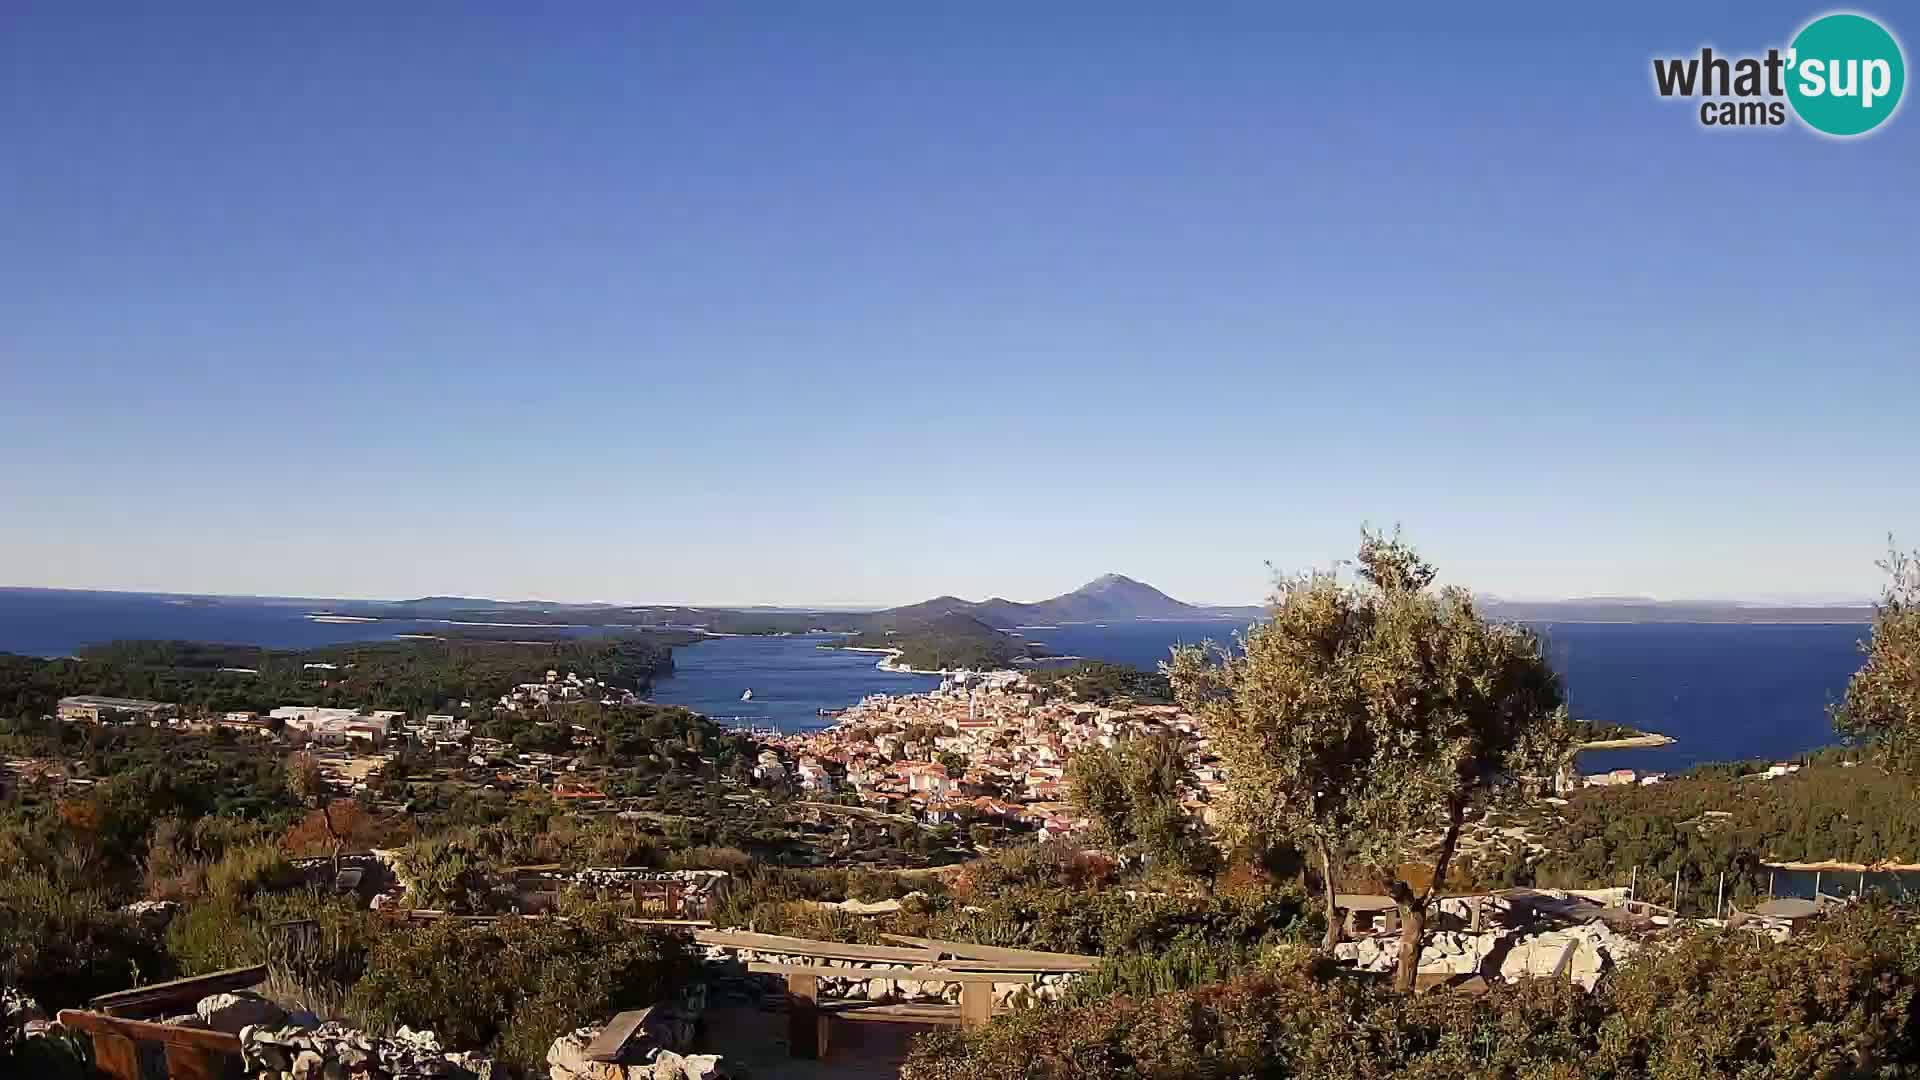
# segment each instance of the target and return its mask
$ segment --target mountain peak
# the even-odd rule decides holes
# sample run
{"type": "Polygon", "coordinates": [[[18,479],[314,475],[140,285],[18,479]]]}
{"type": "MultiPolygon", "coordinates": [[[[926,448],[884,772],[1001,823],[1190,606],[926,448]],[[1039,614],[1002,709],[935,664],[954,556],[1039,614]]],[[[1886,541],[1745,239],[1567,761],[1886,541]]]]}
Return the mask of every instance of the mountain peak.
{"type": "Polygon", "coordinates": [[[1119,573],[1105,573],[1069,593],[1033,603],[1015,603],[998,597],[974,605],[946,596],[880,613],[897,619],[925,617],[951,611],[968,614],[993,626],[1079,622],[1100,622],[1110,620],[1208,618],[1222,616],[1228,609],[1206,608],[1178,601],[1153,586],[1119,573]]]}

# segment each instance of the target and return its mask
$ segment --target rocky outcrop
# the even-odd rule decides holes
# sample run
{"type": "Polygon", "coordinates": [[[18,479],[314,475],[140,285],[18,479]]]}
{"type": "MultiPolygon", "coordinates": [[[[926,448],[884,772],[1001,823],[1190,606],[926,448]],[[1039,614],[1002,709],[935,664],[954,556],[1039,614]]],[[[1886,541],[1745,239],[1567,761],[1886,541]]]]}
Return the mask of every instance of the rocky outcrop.
{"type": "Polygon", "coordinates": [[[278,1005],[256,994],[243,992],[215,994],[201,999],[196,1008],[198,1026],[236,1035],[244,1028],[252,1026],[277,1026],[286,1023],[288,1013],[278,1005]]]}
{"type": "Polygon", "coordinates": [[[0,987],[0,1043],[19,1035],[31,1036],[43,1033],[48,1024],[48,1017],[35,1000],[24,993],[8,987],[0,987]]]}
{"type": "MultiPolygon", "coordinates": [[[[1605,972],[1615,967],[1638,947],[1636,941],[1597,922],[1555,929],[1544,926],[1503,928],[1481,934],[1459,931],[1441,931],[1429,935],[1420,957],[1422,974],[1479,974],[1489,979],[1512,981],[1525,977],[1546,977],[1558,971],[1584,989],[1591,990],[1605,972]]],[[[1381,935],[1340,943],[1334,955],[1364,971],[1390,971],[1397,965],[1401,945],[1396,935],[1381,935]]]]}
{"type": "Polygon", "coordinates": [[[258,1080],[413,1080],[501,1080],[505,1075],[492,1060],[473,1053],[452,1053],[442,1050],[435,1033],[402,1027],[394,1036],[378,1038],[332,1022],[314,1028],[257,1026],[244,1028],[239,1034],[246,1073],[258,1080]]]}
{"type": "Polygon", "coordinates": [[[122,907],[122,913],[137,922],[144,929],[152,933],[160,933],[164,931],[172,919],[181,909],[181,905],[176,902],[168,900],[139,900],[122,907]]]}
{"type": "Polygon", "coordinates": [[[729,1069],[720,1055],[687,1053],[656,1047],[630,1053],[618,1062],[599,1062],[588,1060],[584,1053],[598,1033],[598,1027],[587,1027],[562,1036],[550,1047],[547,1057],[550,1080],[726,1080],[741,1075],[729,1069]]]}
{"type": "Polygon", "coordinates": [[[613,1062],[591,1061],[586,1053],[605,1025],[585,1027],[560,1037],[551,1046],[546,1057],[550,1080],[730,1080],[743,1074],[730,1069],[720,1055],[691,1053],[696,1024],[693,1013],[669,1005],[650,1008],[613,1062]]]}

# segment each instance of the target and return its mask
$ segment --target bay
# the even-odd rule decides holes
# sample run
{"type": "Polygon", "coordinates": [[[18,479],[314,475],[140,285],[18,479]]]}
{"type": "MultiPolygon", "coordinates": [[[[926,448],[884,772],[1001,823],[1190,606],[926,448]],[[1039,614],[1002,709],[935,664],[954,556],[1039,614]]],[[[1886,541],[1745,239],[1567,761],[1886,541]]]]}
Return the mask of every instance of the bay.
{"type": "MultiPolygon", "coordinates": [[[[1618,767],[1675,772],[1701,762],[1750,758],[1788,759],[1835,741],[1828,714],[1861,661],[1857,643],[1869,633],[1866,625],[1621,623],[1541,623],[1551,659],[1564,676],[1574,715],[1672,735],[1679,743],[1663,749],[1588,754],[1581,761],[1586,772],[1618,767]]],[[[201,597],[31,589],[0,589],[0,651],[43,656],[67,655],[91,643],[138,638],[181,639],[303,648],[342,642],[392,640],[397,634],[444,632],[446,625],[432,622],[318,623],[304,617],[327,602],[292,598],[201,597]]],[[[656,685],[655,699],[751,724],[801,731],[827,723],[818,712],[843,708],[870,693],[916,693],[937,686],[937,678],[881,672],[873,654],[821,650],[819,637],[716,638],[675,650],[677,673],[656,685]]],[[[1056,652],[1152,668],[1174,644],[1232,640],[1235,622],[1135,622],[1024,628],[1018,632],[1056,652]]]]}
{"type": "MultiPolygon", "coordinates": [[[[1549,623],[1533,624],[1541,634],[1550,660],[1563,677],[1570,709],[1576,717],[1670,735],[1679,741],[1673,746],[1646,750],[1594,752],[1582,755],[1580,767],[1589,772],[1628,767],[1643,771],[1678,771],[1705,762],[1755,758],[1790,759],[1836,741],[1827,709],[1843,697],[1847,681],[1863,660],[1858,646],[1871,630],[1862,624],[1549,623]]],[[[1054,651],[1148,668],[1160,663],[1174,644],[1207,641],[1230,644],[1238,624],[1222,623],[1141,622],[1108,625],[1082,624],[1020,631],[1054,651]]]]}
{"type": "Polygon", "coordinates": [[[729,724],[799,731],[825,727],[834,721],[819,711],[842,709],[868,695],[922,693],[938,687],[938,676],[900,674],[878,670],[878,654],[819,648],[829,635],[798,635],[781,637],[716,637],[674,650],[675,673],[656,681],[651,695],[654,701],[683,706],[729,724]],[[743,693],[752,690],[751,700],[742,700],[743,693]]]}

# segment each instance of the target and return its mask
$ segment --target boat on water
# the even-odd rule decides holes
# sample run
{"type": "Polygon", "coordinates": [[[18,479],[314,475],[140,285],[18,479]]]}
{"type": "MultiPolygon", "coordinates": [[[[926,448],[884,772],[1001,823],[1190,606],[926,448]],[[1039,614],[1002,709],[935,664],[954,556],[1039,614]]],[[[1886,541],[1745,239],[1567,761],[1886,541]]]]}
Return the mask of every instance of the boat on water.
{"type": "Polygon", "coordinates": [[[750,688],[743,691],[740,700],[745,701],[751,700],[753,697],[753,692],[750,688]]]}

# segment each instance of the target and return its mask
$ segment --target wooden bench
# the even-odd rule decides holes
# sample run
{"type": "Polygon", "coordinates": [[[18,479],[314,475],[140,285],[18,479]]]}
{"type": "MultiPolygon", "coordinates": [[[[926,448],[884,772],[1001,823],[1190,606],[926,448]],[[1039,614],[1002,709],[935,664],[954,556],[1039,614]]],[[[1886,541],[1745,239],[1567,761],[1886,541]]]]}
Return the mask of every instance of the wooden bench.
{"type": "Polygon", "coordinates": [[[191,1011],[201,998],[217,993],[237,991],[260,984],[267,976],[266,966],[257,964],[98,996],[89,1001],[87,1010],[63,1010],[57,1015],[62,1026],[85,1035],[92,1041],[96,1071],[112,1080],[143,1080],[141,1046],[158,1046],[166,1062],[170,1080],[220,1080],[241,1075],[241,1043],[235,1035],[198,1028],[178,1027],[152,1022],[151,1018],[191,1011]]]}
{"type": "Polygon", "coordinates": [[[68,1029],[91,1038],[96,1072],[112,1080],[143,1080],[140,1045],[157,1044],[164,1054],[169,1080],[227,1080],[242,1074],[241,1042],[235,1035],[198,1028],[178,1027],[79,1010],[61,1010],[57,1020],[68,1029]]]}
{"type": "Polygon", "coordinates": [[[1042,976],[1090,971],[1101,961],[1096,957],[990,946],[889,934],[880,935],[894,945],[863,945],[739,931],[698,930],[693,936],[700,944],[804,959],[805,963],[757,961],[746,964],[750,973],[776,975],[785,979],[792,1055],[816,1059],[828,1052],[830,1020],[918,1024],[970,1028],[985,1024],[994,1012],[994,984],[1037,984],[1042,976]],[[823,1001],[820,997],[820,978],[958,983],[962,989],[959,1003],[879,1003],[859,1000],[823,1001]],[[861,967],[856,964],[902,965],[897,967],[861,967]]]}
{"type": "Polygon", "coordinates": [[[786,982],[790,1053],[795,1057],[813,1059],[825,1057],[830,1044],[829,1032],[831,1020],[922,1024],[971,1028],[985,1024],[993,1012],[994,984],[1029,981],[1034,973],[961,971],[937,966],[889,969],[859,968],[841,964],[797,965],[755,962],[748,965],[749,972],[782,976],[786,982]],[[962,984],[960,1004],[914,1003],[887,1004],[856,1000],[822,1001],[820,997],[820,978],[875,979],[962,984]]]}
{"type": "Polygon", "coordinates": [[[910,946],[930,950],[940,957],[942,965],[959,970],[1002,970],[1059,973],[1092,971],[1100,962],[1099,957],[975,944],[892,934],[881,934],[882,938],[910,946]]]}

